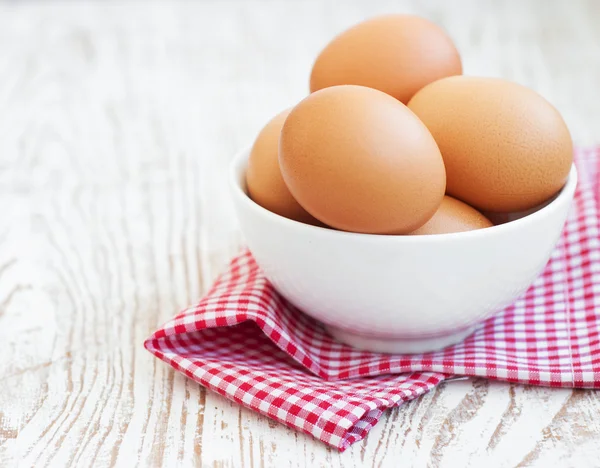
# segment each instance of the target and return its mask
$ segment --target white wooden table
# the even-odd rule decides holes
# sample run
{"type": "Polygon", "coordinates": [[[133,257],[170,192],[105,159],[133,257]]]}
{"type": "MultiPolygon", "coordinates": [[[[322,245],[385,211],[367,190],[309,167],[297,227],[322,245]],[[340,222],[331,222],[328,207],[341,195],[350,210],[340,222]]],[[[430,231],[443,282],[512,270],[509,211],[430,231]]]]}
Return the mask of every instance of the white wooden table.
{"type": "Polygon", "coordinates": [[[197,386],[154,358],[142,348],[142,341],[161,323],[199,296],[242,243],[224,181],[227,164],[237,150],[250,142],[267,119],[306,95],[310,65],[316,53],[337,31],[373,14],[392,11],[419,12],[446,27],[462,52],[466,73],[499,76],[518,81],[541,92],[562,111],[578,144],[600,143],[600,4],[594,0],[561,2],[402,1],[362,2],[236,1],[166,4],[10,3],[0,4],[0,338],[0,466],[91,466],[372,467],[423,466],[439,467],[596,466],[600,463],[600,397],[594,392],[529,387],[476,380],[446,383],[422,398],[388,413],[366,439],[341,455],[310,438],[257,415],[197,386]]]}

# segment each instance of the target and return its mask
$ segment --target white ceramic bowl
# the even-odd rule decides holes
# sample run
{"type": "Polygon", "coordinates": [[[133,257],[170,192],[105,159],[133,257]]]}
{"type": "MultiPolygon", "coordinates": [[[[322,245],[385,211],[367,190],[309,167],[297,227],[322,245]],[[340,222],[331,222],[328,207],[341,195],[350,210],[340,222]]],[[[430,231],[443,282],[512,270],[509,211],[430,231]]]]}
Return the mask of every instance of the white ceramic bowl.
{"type": "Polygon", "coordinates": [[[457,343],[472,333],[476,325],[516,299],[529,287],[548,261],[562,231],[575,190],[577,179],[576,168],[572,168],[566,185],[552,202],[532,214],[508,223],[477,231],[427,236],[395,236],[349,233],[299,223],[272,213],[253,202],[245,192],[245,171],[249,152],[245,149],[232,162],[230,181],[239,222],[249,248],[265,275],[282,295],[307,314],[322,322],[336,339],[358,348],[381,352],[408,353],[432,351],[457,343]]]}

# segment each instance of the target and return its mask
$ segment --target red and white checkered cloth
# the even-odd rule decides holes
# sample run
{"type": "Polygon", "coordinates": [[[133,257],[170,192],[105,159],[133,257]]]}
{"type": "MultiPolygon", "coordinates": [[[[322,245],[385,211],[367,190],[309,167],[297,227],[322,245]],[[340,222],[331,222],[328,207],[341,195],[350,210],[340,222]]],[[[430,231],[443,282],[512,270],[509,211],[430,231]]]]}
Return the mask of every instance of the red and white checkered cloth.
{"type": "Polygon", "coordinates": [[[281,298],[264,277],[248,251],[241,253],[200,302],[184,311],[155,332],[145,343],[145,347],[156,356],[202,385],[236,402],[313,436],[340,450],[365,437],[385,410],[421,395],[451,375],[481,376],[486,378],[560,387],[600,387],[600,252],[599,189],[600,149],[578,150],[576,156],[580,179],[573,207],[562,238],[545,270],[526,294],[509,307],[484,323],[462,343],[438,352],[416,355],[389,355],[358,351],[332,340],[320,325],[281,298]]]}

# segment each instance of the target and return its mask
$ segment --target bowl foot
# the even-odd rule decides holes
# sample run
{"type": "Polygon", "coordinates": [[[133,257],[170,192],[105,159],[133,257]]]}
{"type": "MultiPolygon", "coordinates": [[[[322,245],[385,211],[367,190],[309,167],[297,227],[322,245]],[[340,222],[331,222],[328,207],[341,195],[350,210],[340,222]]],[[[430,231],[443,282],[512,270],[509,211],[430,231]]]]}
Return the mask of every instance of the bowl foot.
{"type": "Polygon", "coordinates": [[[375,352],[386,353],[421,353],[435,351],[442,349],[460,342],[473,333],[475,327],[468,328],[451,334],[434,337],[409,339],[405,338],[380,338],[356,334],[330,326],[325,326],[329,333],[337,340],[358,349],[375,352]]]}

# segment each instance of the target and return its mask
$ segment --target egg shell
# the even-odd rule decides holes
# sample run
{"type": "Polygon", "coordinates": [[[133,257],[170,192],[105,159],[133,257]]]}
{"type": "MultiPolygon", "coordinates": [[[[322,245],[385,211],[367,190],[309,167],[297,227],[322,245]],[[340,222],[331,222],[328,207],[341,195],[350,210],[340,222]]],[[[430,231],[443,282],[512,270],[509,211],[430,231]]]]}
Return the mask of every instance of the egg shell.
{"type": "Polygon", "coordinates": [[[290,219],[310,224],[318,225],[320,223],[298,204],[291,194],[284,181],[281,174],[278,157],[279,139],[282,127],[291,109],[287,109],[270,120],[260,132],[255,141],[250,152],[246,174],[246,183],[248,194],[253,201],[272,212],[290,219]]]}
{"type": "Polygon", "coordinates": [[[460,76],[442,79],[423,88],[409,101],[409,108],[417,114],[434,136],[443,156],[447,174],[447,193],[481,210],[507,212],[527,210],[540,204],[558,192],[566,182],[572,162],[573,146],[569,131],[559,112],[546,100],[534,91],[518,84],[499,79],[460,76]]]}
{"type": "Polygon", "coordinates": [[[326,88],[309,95],[292,110],[285,122],[281,133],[279,157],[282,175],[294,198],[313,216],[328,225],[341,230],[365,233],[408,233],[421,226],[434,214],[442,200],[445,188],[445,170],[439,150],[431,135],[425,127],[406,106],[385,93],[366,87],[349,85],[326,88]]]}
{"type": "Polygon", "coordinates": [[[485,228],[493,226],[492,222],[481,213],[465,203],[449,196],[445,196],[440,206],[432,218],[419,228],[411,233],[411,235],[426,235],[452,233],[468,231],[485,228]]]}
{"type": "Polygon", "coordinates": [[[555,195],[541,204],[527,210],[512,212],[497,212],[489,211],[481,213],[485,216],[495,225],[505,224],[505,223],[514,221],[525,217],[536,212],[550,204],[556,197],[555,195]]]}
{"type": "Polygon", "coordinates": [[[388,94],[405,103],[420,89],[429,83],[444,77],[462,74],[462,67],[460,57],[452,41],[442,28],[426,19],[410,15],[392,14],[373,18],[358,24],[335,37],[321,52],[313,65],[310,81],[310,92],[336,85],[353,84],[375,88],[388,94]]]}

